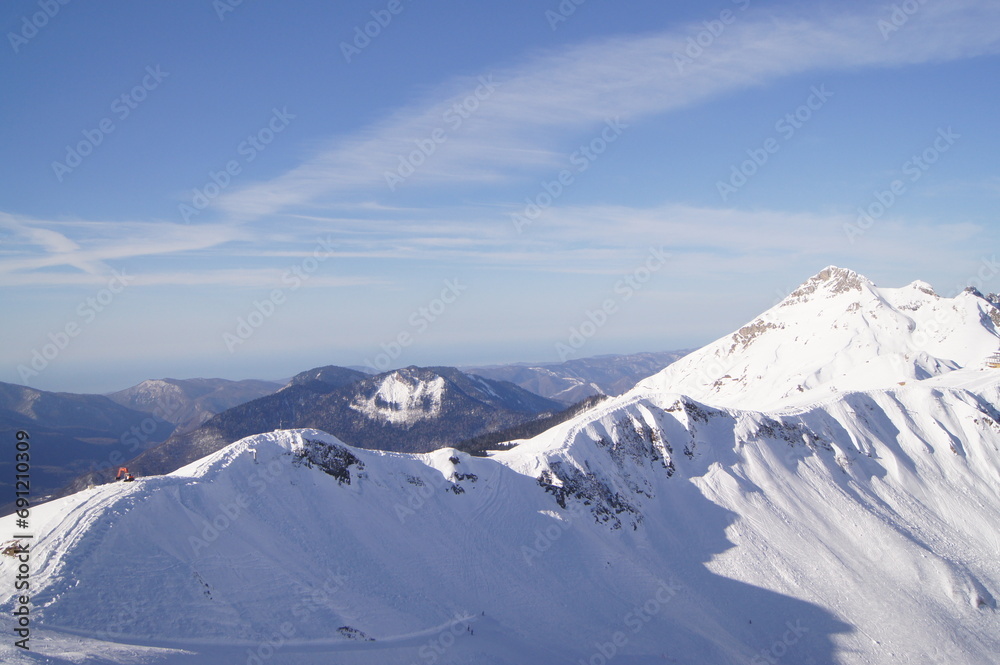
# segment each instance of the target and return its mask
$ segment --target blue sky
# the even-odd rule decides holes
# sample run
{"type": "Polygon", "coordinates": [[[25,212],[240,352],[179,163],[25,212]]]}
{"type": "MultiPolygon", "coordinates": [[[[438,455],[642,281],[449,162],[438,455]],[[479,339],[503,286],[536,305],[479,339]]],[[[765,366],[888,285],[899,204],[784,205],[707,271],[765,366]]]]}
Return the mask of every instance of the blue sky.
{"type": "Polygon", "coordinates": [[[12,0],[0,9],[4,40],[0,56],[0,295],[4,303],[0,380],[51,390],[109,391],[152,377],[280,378],[322,364],[390,366],[531,361],[700,346],[736,328],[830,263],[850,267],[889,287],[923,278],[947,296],[970,284],[1000,292],[996,214],[1000,190],[998,109],[1000,6],[990,1],[785,3],[754,0],[667,3],[643,1],[367,2],[184,0],[157,3],[12,0]]]}

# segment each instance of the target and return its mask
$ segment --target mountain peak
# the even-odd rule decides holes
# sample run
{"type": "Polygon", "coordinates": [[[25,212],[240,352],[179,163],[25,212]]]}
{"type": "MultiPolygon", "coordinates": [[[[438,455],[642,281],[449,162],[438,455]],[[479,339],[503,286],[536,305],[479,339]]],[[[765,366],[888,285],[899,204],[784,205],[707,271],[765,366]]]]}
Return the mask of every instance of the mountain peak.
{"type": "Polygon", "coordinates": [[[930,296],[938,297],[938,295],[930,284],[921,280],[915,280],[909,284],[906,288],[924,293],[930,296]]]}
{"type": "Polygon", "coordinates": [[[337,388],[352,384],[369,376],[363,372],[349,368],[331,365],[311,369],[295,375],[285,387],[295,386],[310,385],[331,388],[337,388]]]}
{"type": "Polygon", "coordinates": [[[863,292],[867,289],[872,289],[876,286],[865,277],[851,270],[830,265],[807,280],[784,300],[781,305],[786,306],[798,303],[817,293],[821,293],[830,296],[853,292],[863,292]]]}
{"type": "Polygon", "coordinates": [[[962,294],[954,298],[939,297],[927,282],[915,281],[902,288],[881,288],[855,271],[829,266],[812,277],[777,306],[731,334],[678,361],[659,374],[639,384],[641,388],[681,393],[710,404],[764,410],[830,398],[847,391],[881,389],[937,377],[965,367],[977,367],[997,346],[999,314],[988,301],[962,294]]]}
{"type": "Polygon", "coordinates": [[[866,281],[866,279],[854,271],[846,268],[841,268],[834,265],[829,265],[818,273],[812,278],[821,281],[836,282],[846,280],[857,280],[862,279],[866,281]]]}

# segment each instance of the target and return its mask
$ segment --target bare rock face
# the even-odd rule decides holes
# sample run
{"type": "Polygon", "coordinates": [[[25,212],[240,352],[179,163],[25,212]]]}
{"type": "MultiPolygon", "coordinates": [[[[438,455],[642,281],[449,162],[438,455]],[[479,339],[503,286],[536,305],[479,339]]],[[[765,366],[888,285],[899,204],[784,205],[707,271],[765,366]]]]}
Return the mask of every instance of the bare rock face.
{"type": "Polygon", "coordinates": [[[851,291],[861,291],[866,287],[874,287],[870,281],[851,270],[830,266],[819,272],[790,294],[781,305],[786,306],[793,305],[822,289],[832,295],[844,293],[851,291]]]}

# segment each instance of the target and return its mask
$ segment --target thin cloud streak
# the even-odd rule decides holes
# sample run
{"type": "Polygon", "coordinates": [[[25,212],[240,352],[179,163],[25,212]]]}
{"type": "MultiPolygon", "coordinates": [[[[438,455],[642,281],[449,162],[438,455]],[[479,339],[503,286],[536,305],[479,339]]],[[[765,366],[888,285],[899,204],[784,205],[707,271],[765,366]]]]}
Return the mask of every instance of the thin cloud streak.
{"type": "MultiPolygon", "coordinates": [[[[129,270],[125,271],[129,286],[157,287],[161,286],[178,287],[225,287],[237,289],[264,289],[286,287],[290,284],[281,280],[288,275],[287,271],[276,269],[221,269],[208,271],[172,272],[150,272],[134,274],[129,270]]],[[[5,286],[30,287],[62,286],[85,287],[103,287],[108,283],[108,277],[104,275],[87,275],[60,273],[20,273],[5,279],[5,286]]],[[[319,288],[324,289],[388,284],[388,280],[355,276],[340,276],[310,275],[309,279],[297,281],[296,290],[319,288]]]]}
{"type": "MultiPolygon", "coordinates": [[[[970,246],[992,245],[986,228],[970,223],[933,224],[886,217],[852,243],[844,227],[856,221],[852,215],[803,213],[769,210],[748,211],[669,204],[646,209],[619,205],[551,207],[520,237],[497,225],[495,207],[438,209],[436,222],[397,216],[357,221],[372,232],[338,235],[335,243],[324,248],[324,257],[338,267],[338,275],[308,280],[310,286],[343,286],[385,284],[393,279],[345,273],[363,267],[365,273],[382,273],[371,261],[446,264],[465,270],[508,270],[558,274],[617,274],[639,260],[645,248],[665,248],[683,262],[697,255],[702,265],[709,260],[722,267],[746,258],[774,260],[782,257],[821,262],[832,256],[843,256],[845,264],[881,259],[902,262],[927,260],[957,262],[970,258],[970,246]]],[[[120,263],[135,257],[158,257],[137,271],[135,284],[149,286],[161,285],[238,287],[271,287],[279,284],[288,267],[314,255],[308,243],[288,241],[286,246],[266,232],[256,237],[249,227],[183,227],[180,234],[174,225],[137,225],[160,233],[137,242],[117,239],[98,249],[75,249],[65,243],[66,252],[30,258],[0,258],[0,280],[8,286],[100,283],[111,269],[88,273],[43,270],[99,260],[120,263]],[[183,252],[193,257],[191,271],[158,270],[158,266],[171,266],[162,257],[183,252]],[[256,259],[270,262],[267,268],[242,268],[238,264],[256,259]],[[239,239],[236,247],[221,247],[222,243],[239,239]]],[[[104,224],[92,224],[89,228],[107,230],[104,224]]],[[[318,229],[304,228],[302,238],[318,229]]],[[[307,227],[324,221],[310,219],[307,227]]]]}
{"type": "Polygon", "coordinates": [[[121,261],[132,258],[174,254],[203,250],[246,237],[247,233],[231,225],[183,226],[171,223],[107,222],[78,221],[74,222],[41,220],[2,214],[0,224],[14,230],[22,240],[8,256],[0,258],[0,280],[4,284],[15,283],[14,273],[67,266],[77,268],[90,275],[108,274],[111,270],[108,261],[121,261]],[[24,251],[24,245],[36,245],[43,244],[48,251],[43,254],[24,251]],[[69,239],[69,233],[79,236],[77,240],[69,239]]]}
{"type": "MultiPolygon", "coordinates": [[[[414,144],[445,124],[445,111],[490,81],[490,72],[444,83],[435,94],[336,142],[309,161],[272,180],[222,194],[213,208],[228,215],[226,223],[192,226],[161,222],[42,221],[0,212],[0,225],[15,234],[0,254],[0,282],[5,284],[48,283],[60,268],[72,267],[88,275],[108,274],[113,263],[135,258],[214,254],[230,264],[217,266],[223,272],[240,256],[265,256],[287,244],[288,257],[298,256],[313,239],[301,233],[310,227],[318,235],[334,234],[339,258],[478,261],[489,267],[574,272],[582,249],[564,247],[567,236],[576,244],[620,249],[623,256],[638,243],[670,244],[689,251],[810,253],[801,244],[807,237],[820,255],[833,248],[851,255],[886,251],[879,243],[864,241],[879,236],[879,230],[850,247],[842,231],[846,217],[672,207],[643,210],[624,207],[552,208],[521,238],[495,217],[506,206],[397,208],[380,201],[388,194],[384,176],[414,144]],[[323,211],[352,209],[372,214],[373,219],[325,217],[323,211]],[[313,214],[284,215],[280,232],[271,215],[304,206],[317,207],[313,214]],[[559,229],[559,238],[545,228],[559,229]]],[[[495,88],[404,187],[419,184],[499,183],[565,163],[565,147],[609,117],[621,115],[630,122],[803,71],[897,66],[972,57],[997,51],[1000,44],[1000,4],[969,1],[926,5],[902,28],[885,40],[876,23],[887,14],[884,7],[853,15],[759,17],[750,9],[681,72],[674,60],[701,24],[639,37],[606,39],[539,55],[493,74],[495,88]]],[[[926,226],[917,236],[933,242],[953,239],[939,226],[926,226]]],[[[212,270],[192,271],[192,282],[212,284],[212,270]]],[[[955,227],[971,238],[976,228],[955,227]]],[[[159,273],[147,267],[149,280],[159,273]]],[[[893,228],[885,219],[879,229],[893,228]]]]}
{"type": "MultiPolygon", "coordinates": [[[[563,140],[616,116],[633,120],[687,106],[738,89],[761,85],[783,76],[818,69],[842,70],[863,67],[888,67],[973,57],[997,51],[1000,44],[1000,5],[970,1],[926,6],[902,29],[885,39],[877,24],[885,15],[882,7],[868,13],[808,19],[794,16],[756,18],[749,9],[697,58],[680,71],[675,57],[701,25],[647,36],[609,39],[535,57],[525,64],[488,74],[498,86],[400,188],[418,181],[424,184],[497,183],[536,169],[550,168],[565,158],[559,148],[563,140]]],[[[219,197],[218,209],[243,222],[311,203],[328,194],[340,195],[387,187],[385,173],[397,168],[400,156],[412,153],[416,140],[427,139],[435,129],[449,129],[444,120],[447,110],[477,89],[481,80],[470,76],[442,86],[436,98],[419,102],[336,142],[309,161],[279,177],[219,197]]]]}

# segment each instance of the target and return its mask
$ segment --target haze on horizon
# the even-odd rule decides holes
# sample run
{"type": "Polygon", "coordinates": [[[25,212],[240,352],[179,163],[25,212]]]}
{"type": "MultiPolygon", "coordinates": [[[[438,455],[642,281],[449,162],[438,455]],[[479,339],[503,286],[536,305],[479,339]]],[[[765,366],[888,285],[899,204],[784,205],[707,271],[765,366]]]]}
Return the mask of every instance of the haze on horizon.
{"type": "Polygon", "coordinates": [[[161,6],[112,0],[98,6],[17,0],[4,8],[0,151],[0,296],[5,304],[0,380],[51,390],[111,391],[150,377],[280,378],[319,364],[363,365],[398,344],[397,365],[448,365],[557,360],[575,330],[594,328],[574,357],[698,347],[738,327],[830,263],[850,268],[887,287],[924,279],[945,296],[969,286],[1000,292],[995,211],[1000,184],[996,122],[1000,6],[983,0],[877,5],[847,0],[811,7],[764,1],[583,3],[565,15],[556,1],[483,4],[386,2],[267,4],[184,0],[161,6]],[[34,375],[19,371],[48,345],[60,346],[34,375]]]}

